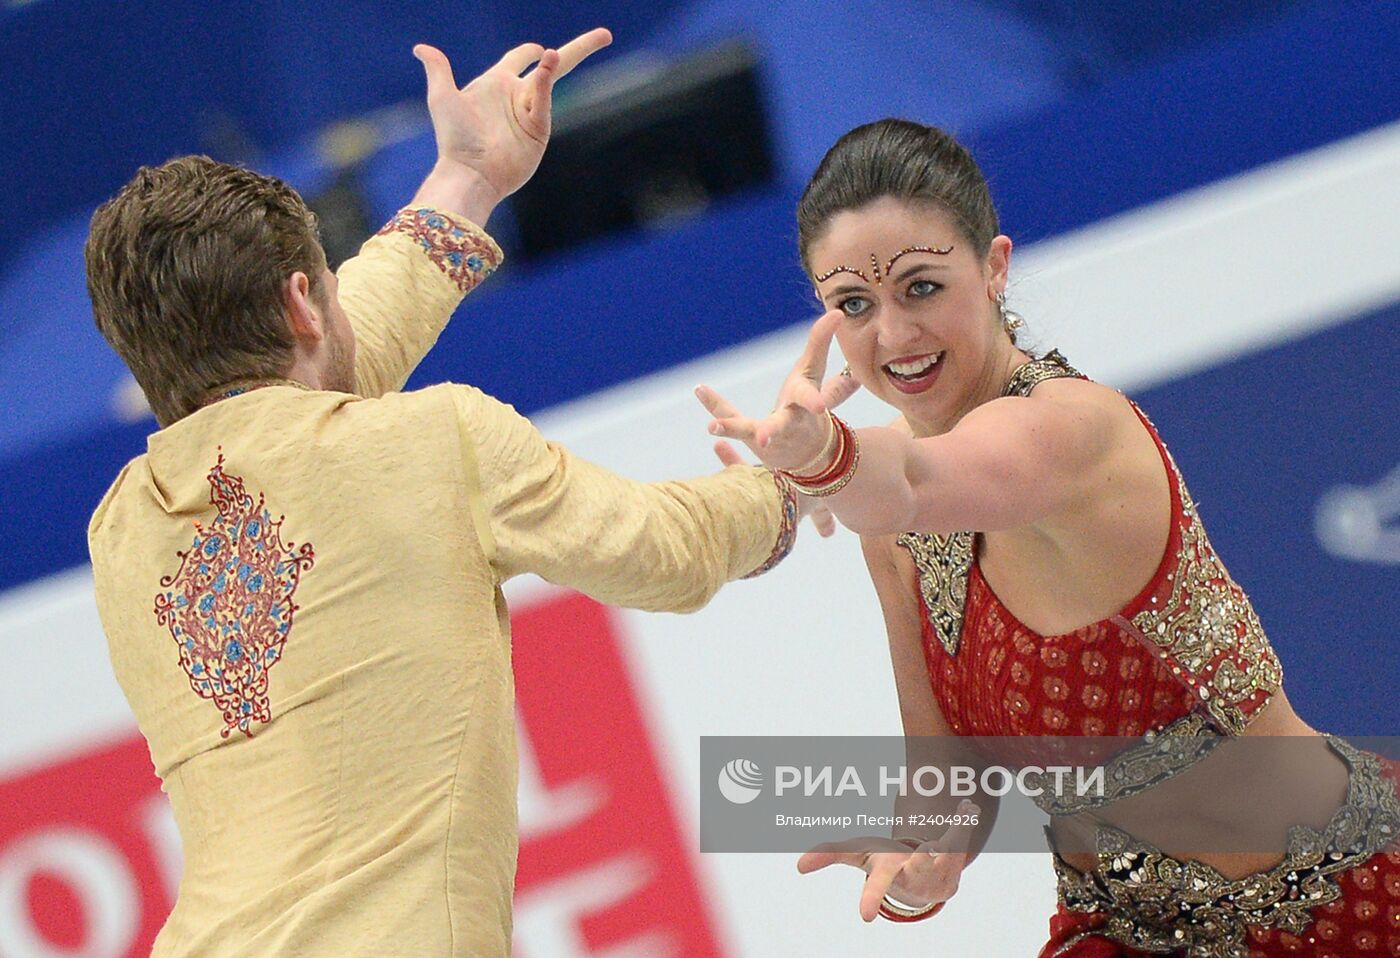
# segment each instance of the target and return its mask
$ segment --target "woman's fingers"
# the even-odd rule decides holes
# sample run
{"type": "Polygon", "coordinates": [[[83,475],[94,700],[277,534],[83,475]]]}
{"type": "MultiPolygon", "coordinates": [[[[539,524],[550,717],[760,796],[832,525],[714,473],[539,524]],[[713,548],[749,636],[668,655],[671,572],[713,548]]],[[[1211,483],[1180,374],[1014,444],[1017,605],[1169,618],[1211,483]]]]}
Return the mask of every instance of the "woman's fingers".
{"type": "Polygon", "coordinates": [[[840,374],[827,379],[821,388],[820,393],[826,409],[834,409],[860,390],[860,383],[852,376],[840,374]]]}
{"type": "MultiPolygon", "coordinates": [[[[977,825],[965,821],[948,827],[938,839],[920,846],[922,850],[956,856],[964,856],[970,848],[975,837],[977,825]]],[[[964,799],[957,807],[956,814],[973,822],[980,821],[980,807],[968,799],[964,799]]]]}
{"type": "Polygon", "coordinates": [[[714,436],[741,441],[756,451],[762,448],[758,435],[758,424],[747,417],[739,416],[737,417],[716,419],[710,424],[709,433],[714,436]]]}
{"type": "Polygon", "coordinates": [[[723,466],[742,465],[745,461],[740,453],[730,442],[720,441],[714,444],[714,451],[723,466]]]}
{"type": "Polygon", "coordinates": [[[815,415],[821,415],[827,412],[827,406],[822,391],[813,380],[802,379],[794,383],[791,392],[791,402],[796,405],[815,415]]]}
{"type": "Polygon", "coordinates": [[[731,403],[709,387],[702,384],[696,387],[694,391],[696,396],[707,411],[717,419],[737,417],[741,415],[740,411],[731,403]]]}
{"type": "Polygon", "coordinates": [[[812,511],[810,517],[814,527],[820,536],[826,538],[834,535],[836,527],[835,517],[828,507],[824,505],[817,505],[812,511]]]}
{"type": "Polygon", "coordinates": [[[797,862],[797,871],[802,874],[807,874],[835,864],[845,864],[862,869],[865,861],[869,856],[869,852],[839,850],[835,845],[820,845],[800,856],[797,862]]]}
{"type": "Polygon", "coordinates": [[[874,862],[863,888],[859,905],[860,915],[865,922],[872,922],[877,916],[882,902],[907,857],[895,854],[873,856],[874,862]]]}
{"type": "Polygon", "coordinates": [[[588,57],[611,44],[613,39],[612,34],[605,28],[599,27],[585,33],[559,48],[560,61],[554,79],[556,80],[566,75],[588,57]]]}
{"type": "Polygon", "coordinates": [[[820,383],[824,375],[832,340],[842,315],[841,311],[831,310],[818,319],[811,328],[806,346],[795,369],[806,379],[814,383],[820,383]]]}

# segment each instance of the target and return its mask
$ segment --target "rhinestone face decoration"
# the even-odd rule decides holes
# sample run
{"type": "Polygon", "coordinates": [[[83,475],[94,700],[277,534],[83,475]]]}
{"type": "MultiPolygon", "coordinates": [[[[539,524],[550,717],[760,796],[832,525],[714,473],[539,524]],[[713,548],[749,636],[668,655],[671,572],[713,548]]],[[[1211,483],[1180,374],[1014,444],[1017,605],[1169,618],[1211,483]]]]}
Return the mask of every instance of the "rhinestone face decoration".
{"type": "Polygon", "coordinates": [[[859,277],[864,281],[869,283],[870,279],[863,271],[847,265],[839,265],[813,278],[815,283],[819,284],[829,279],[838,273],[845,272],[851,273],[859,277]]]}
{"type": "Polygon", "coordinates": [[[952,252],[954,246],[934,247],[922,245],[917,245],[904,248],[899,251],[887,261],[884,274],[889,275],[895,262],[906,254],[915,252],[936,255],[947,255],[952,252]]]}
{"type": "Polygon", "coordinates": [[[888,276],[895,262],[906,254],[913,253],[923,253],[933,255],[947,255],[952,252],[954,246],[938,247],[923,245],[912,245],[899,250],[887,261],[882,272],[876,253],[870,253],[871,274],[867,275],[864,271],[848,265],[842,264],[813,277],[814,283],[819,284],[842,272],[847,272],[857,276],[867,283],[871,283],[872,274],[874,284],[881,285],[883,276],[888,276]]]}

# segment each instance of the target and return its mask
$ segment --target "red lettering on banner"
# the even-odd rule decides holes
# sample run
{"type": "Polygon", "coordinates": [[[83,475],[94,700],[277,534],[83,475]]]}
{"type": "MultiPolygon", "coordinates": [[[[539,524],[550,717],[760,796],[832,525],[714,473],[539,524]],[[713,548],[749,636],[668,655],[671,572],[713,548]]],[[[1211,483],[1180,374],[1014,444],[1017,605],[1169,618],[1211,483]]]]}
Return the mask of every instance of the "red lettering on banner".
{"type": "Polygon", "coordinates": [[[541,784],[550,795],[573,796],[578,815],[559,817],[559,828],[535,827],[523,817],[516,900],[516,938],[518,958],[565,958],[609,951],[683,956],[718,956],[721,952],[695,867],[656,758],[656,752],[618,637],[613,612],[583,596],[570,595],[526,608],[513,617],[513,652],[525,761],[531,753],[541,784]]]}
{"type": "Polygon", "coordinates": [[[130,958],[146,955],[173,902],[147,832],[151,799],[163,802],[144,739],[138,737],[0,783],[0,955],[10,958],[36,958],[58,953],[130,958]]]}

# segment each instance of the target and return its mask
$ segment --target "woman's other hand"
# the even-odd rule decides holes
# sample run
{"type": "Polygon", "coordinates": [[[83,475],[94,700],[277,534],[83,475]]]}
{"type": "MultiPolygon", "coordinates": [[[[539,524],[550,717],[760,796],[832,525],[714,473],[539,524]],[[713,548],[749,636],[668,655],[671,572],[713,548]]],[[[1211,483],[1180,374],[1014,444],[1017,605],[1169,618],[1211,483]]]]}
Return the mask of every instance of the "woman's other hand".
{"type": "MultiPolygon", "coordinates": [[[[800,873],[807,874],[833,864],[843,864],[862,869],[867,875],[859,901],[860,917],[867,922],[875,920],[886,895],[907,906],[918,908],[947,901],[957,892],[962,872],[972,857],[968,852],[977,825],[963,823],[950,826],[938,839],[924,843],[913,849],[896,839],[864,838],[818,846],[800,857],[796,866],[800,873]]],[[[957,815],[976,821],[981,811],[976,805],[965,800],[958,808],[957,815]]]]}

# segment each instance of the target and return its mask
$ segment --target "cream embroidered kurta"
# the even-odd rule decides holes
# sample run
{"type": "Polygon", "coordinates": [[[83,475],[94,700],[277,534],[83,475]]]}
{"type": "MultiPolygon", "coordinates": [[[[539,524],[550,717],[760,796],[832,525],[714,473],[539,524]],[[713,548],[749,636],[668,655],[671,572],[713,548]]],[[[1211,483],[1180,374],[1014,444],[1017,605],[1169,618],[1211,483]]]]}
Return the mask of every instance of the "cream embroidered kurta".
{"type": "Polygon", "coordinates": [[[793,513],[768,473],[738,466],[696,481],[643,484],[622,479],[547,442],[515,411],[470,387],[448,384],[410,393],[394,393],[432,343],[466,290],[496,266],[500,250],[476,228],[438,213],[405,210],[340,271],[340,296],[358,332],[358,396],[273,385],[223,399],[150,436],[147,451],[124,468],[91,520],[89,539],[99,608],[113,663],[174,809],[186,858],[177,903],[155,946],[155,956],[506,956],[510,950],[510,910],[516,855],[516,764],[509,628],[500,582],[531,571],[607,602],[659,610],[697,609],[726,581],[753,571],[790,536],[793,513]]]}

